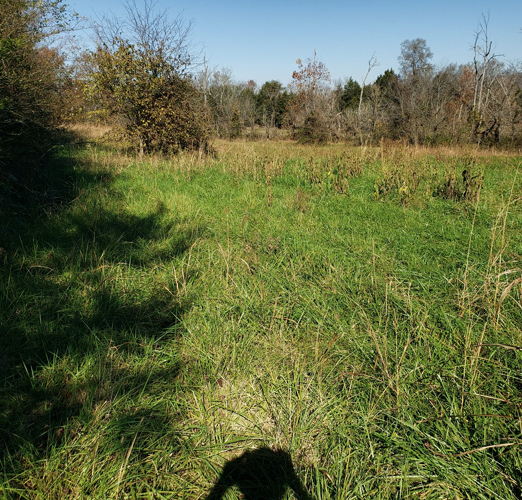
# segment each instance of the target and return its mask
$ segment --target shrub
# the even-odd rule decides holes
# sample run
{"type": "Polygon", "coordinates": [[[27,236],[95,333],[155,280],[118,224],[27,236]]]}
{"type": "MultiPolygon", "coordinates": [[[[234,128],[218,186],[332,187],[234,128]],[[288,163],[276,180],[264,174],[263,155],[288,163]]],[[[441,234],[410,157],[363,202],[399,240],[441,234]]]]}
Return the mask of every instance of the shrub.
{"type": "Polygon", "coordinates": [[[322,119],[312,112],[306,118],[303,126],[298,128],[295,133],[295,136],[299,144],[315,143],[313,144],[323,144],[327,142],[329,138],[329,132],[327,124],[322,119]]]}
{"type": "Polygon", "coordinates": [[[98,48],[91,54],[94,69],[86,87],[90,100],[99,104],[98,114],[117,117],[127,138],[143,153],[158,151],[174,152],[179,149],[198,148],[207,149],[209,131],[207,112],[191,79],[186,70],[191,60],[187,38],[190,30],[177,17],[172,23],[167,20],[165,12],[153,15],[151,3],[145,3],[145,13],[137,12],[135,4],[128,5],[129,20],[121,29],[111,30],[111,21],[98,28],[98,48]],[[122,32],[127,33],[127,39],[111,34],[122,32]]]}
{"type": "Polygon", "coordinates": [[[64,67],[64,59],[59,52],[44,45],[46,38],[64,29],[67,22],[67,13],[60,1],[41,1],[37,3],[26,0],[3,0],[0,4],[0,168],[3,180],[14,175],[18,179],[33,171],[39,159],[46,150],[46,144],[50,132],[58,127],[63,108],[61,90],[67,77],[64,67]]]}

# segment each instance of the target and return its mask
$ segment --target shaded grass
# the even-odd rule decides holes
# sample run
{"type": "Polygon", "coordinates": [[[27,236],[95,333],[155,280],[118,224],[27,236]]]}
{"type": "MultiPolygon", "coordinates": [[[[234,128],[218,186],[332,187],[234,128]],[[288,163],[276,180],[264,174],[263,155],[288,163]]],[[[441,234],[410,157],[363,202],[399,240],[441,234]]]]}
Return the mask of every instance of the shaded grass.
{"type": "MultiPolygon", "coordinates": [[[[75,191],[67,205],[31,217],[8,214],[2,223],[9,229],[18,223],[19,234],[6,230],[2,268],[1,317],[4,335],[0,426],[4,445],[2,490],[8,498],[203,498],[226,469],[251,448],[283,450],[298,475],[313,498],[516,498],[520,496],[521,310],[519,287],[514,286],[499,308],[499,298],[521,267],[520,158],[476,157],[485,177],[478,201],[473,203],[414,192],[405,203],[401,196],[375,199],[375,187],[382,173],[382,160],[393,162],[398,154],[409,169],[419,168],[418,153],[344,150],[338,145],[321,148],[223,143],[215,160],[186,155],[173,160],[158,158],[143,162],[98,149],[79,151],[68,175],[75,191]],[[342,190],[331,180],[332,164],[342,172],[342,190]]],[[[436,173],[444,157],[427,160],[436,173]]],[[[237,498],[240,492],[232,487],[225,498],[237,498]]]]}

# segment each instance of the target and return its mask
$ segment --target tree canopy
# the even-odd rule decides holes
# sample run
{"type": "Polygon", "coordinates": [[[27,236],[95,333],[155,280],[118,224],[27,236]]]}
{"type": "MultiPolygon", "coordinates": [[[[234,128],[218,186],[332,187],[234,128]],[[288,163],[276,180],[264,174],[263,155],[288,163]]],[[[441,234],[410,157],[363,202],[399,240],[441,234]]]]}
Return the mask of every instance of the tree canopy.
{"type": "Polygon", "coordinates": [[[417,37],[416,39],[403,41],[401,45],[401,53],[398,59],[399,61],[401,73],[404,76],[418,76],[424,74],[434,68],[430,62],[433,57],[433,53],[427,45],[426,40],[417,37]]]}

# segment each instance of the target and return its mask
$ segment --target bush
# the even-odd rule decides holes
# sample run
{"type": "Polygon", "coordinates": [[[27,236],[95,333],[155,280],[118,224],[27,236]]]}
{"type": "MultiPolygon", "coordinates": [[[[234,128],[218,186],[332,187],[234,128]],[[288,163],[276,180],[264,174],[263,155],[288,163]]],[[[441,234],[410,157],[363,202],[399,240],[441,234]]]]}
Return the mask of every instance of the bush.
{"type": "Polygon", "coordinates": [[[298,128],[295,133],[296,138],[298,143],[303,144],[313,143],[314,144],[323,144],[327,142],[329,138],[329,130],[327,124],[320,118],[312,112],[306,118],[303,126],[298,128]]]}
{"type": "Polygon", "coordinates": [[[64,67],[64,59],[57,50],[43,46],[46,38],[64,28],[67,13],[58,1],[41,1],[37,3],[24,0],[3,0],[0,5],[0,172],[4,181],[7,177],[22,178],[34,171],[38,160],[46,150],[46,146],[50,133],[58,127],[63,109],[61,90],[67,77],[64,67]]]}
{"type": "Polygon", "coordinates": [[[200,148],[207,149],[209,137],[208,115],[191,78],[185,71],[192,60],[186,40],[190,30],[177,18],[172,22],[166,21],[165,11],[155,16],[151,12],[153,5],[146,2],[144,14],[137,11],[135,4],[127,5],[129,18],[123,29],[111,30],[111,20],[98,29],[98,48],[91,54],[94,70],[86,87],[90,100],[98,104],[98,114],[117,118],[126,136],[141,153],[156,151],[174,152],[179,149],[200,148]],[[109,34],[126,32],[127,38],[109,34]]]}

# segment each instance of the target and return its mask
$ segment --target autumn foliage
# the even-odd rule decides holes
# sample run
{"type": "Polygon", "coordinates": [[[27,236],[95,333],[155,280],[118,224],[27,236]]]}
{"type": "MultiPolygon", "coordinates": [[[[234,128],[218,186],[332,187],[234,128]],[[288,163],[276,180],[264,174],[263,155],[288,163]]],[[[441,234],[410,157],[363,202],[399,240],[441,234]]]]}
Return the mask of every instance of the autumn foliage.
{"type": "Polygon", "coordinates": [[[208,136],[207,116],[198,94],[190,78],[178,73],[176,67],[163,56],[164,52],[160,45],[153,53],[122,39],[116,38],[112,46],[107,45],[99,46],[92,56],[96,71],[92,74],[88,88],[91,101],[99,103],[98,115],[116,117],[116,121],[128,140],[143,153],[154,151],[167,151],[174,152],[181,149],[206,147],[208,136]]]}
{"type": "Polygon", "coordinates": [[[302,143],[314,142],[319,143],[327,141],[330,137],[329,130],[328,101],[330,74],[324,63],[320,62],[314,53],[314,59],[309,59],[305,62],[298,58],[296,62],[299,68],[293,72],[291,82],[289,86],[294,95],[288,110],[289,117],[294,131],[294,136],[302,143]]]}
{"type": "Polygon", "coordinates": [[[41,1],[37,4],[24,0],[1,0],[0,5],[0,175],[0,181],[7,175],[18,180],[32,176],[44,153],[49,149],[52,132],[59,126],[64,107],[64,89],[67,79],[67,73],[64,66],[64,56],[56,49],[47,47],[45,43],[47,38],[63,27],[58,21],[67,22],[59,1],[41,1]]]}

